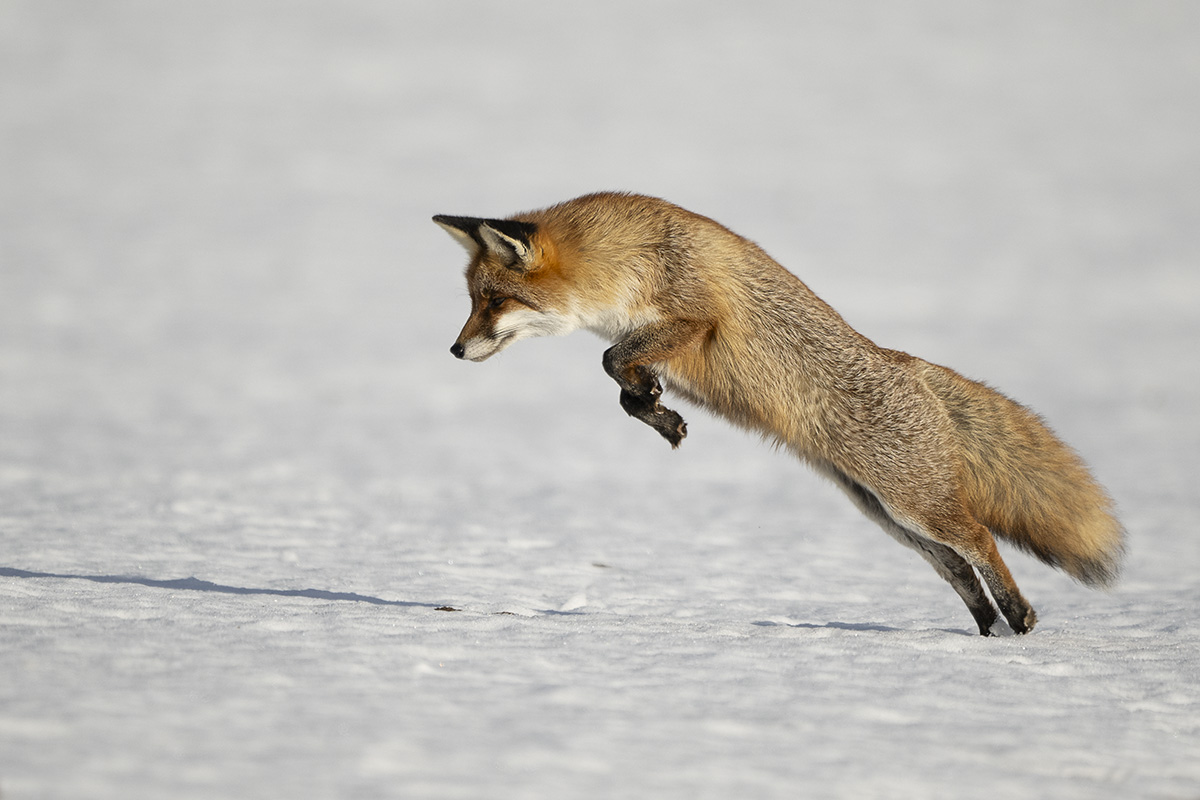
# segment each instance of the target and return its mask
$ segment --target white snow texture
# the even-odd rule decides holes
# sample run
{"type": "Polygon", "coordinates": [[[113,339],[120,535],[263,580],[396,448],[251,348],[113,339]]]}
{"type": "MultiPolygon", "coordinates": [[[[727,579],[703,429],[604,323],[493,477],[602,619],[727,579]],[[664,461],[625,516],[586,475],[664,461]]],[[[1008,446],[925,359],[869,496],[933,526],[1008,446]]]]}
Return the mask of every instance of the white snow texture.
{"type": "Polygon", "coordinates": [[[0,5],[0,794],[2,798],[1200,798],[1200,557],[1196,482],[1200,458],[1200,4],[1181,2],[515,2],[7,0],[0,5]],[[462,250],[429,220],[434,213],[499,216],[607,188],[661,195],[754,238],[870,338],[980,378],[1033,407],[1086,458],[1117,501],[1130,535],[1125,577],[1111,593],[1093,591],[1008,548],[1002,552],[1041,619],[1032,635],[983,638],[952,589],[797,461],[676,400],[691,433],[678,451],[622,412],[599,362],[605,343],[587,334],[524,342],[485,364],[458,363],[447,351],[467,313],[462,250]]]}

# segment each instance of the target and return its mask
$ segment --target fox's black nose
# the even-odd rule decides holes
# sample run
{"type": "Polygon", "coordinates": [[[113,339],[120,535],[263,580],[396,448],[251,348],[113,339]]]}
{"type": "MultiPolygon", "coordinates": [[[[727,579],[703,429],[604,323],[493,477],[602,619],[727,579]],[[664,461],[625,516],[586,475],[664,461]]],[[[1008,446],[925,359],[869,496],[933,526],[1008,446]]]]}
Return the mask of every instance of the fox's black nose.
{"type": "Polygon", "coordinates": [[[465,347],[460,343],[457,342],[451,346],[450,351],[456,358],[461,359],[465,356],[465,347]]]}

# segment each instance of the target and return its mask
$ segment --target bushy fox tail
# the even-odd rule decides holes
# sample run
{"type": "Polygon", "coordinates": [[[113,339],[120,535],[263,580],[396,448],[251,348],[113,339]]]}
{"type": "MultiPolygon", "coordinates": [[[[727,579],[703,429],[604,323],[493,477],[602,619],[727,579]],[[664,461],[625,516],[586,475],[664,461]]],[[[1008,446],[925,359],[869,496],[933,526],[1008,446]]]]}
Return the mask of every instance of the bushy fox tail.
{"type": "Polygon", "coordinates": [[[926,382],[945,405],[958,431],[961,447],[967,504],[975,517],[995,534],[1086,584],[1101,587],[1111,586],[1119,575],[1124,551],[1124,530],[1115,516],[1112,501],[1076,453],[1053,434],[1036,414],[994,390],[943,367],[929,364],[925,371],[926,382]]]}

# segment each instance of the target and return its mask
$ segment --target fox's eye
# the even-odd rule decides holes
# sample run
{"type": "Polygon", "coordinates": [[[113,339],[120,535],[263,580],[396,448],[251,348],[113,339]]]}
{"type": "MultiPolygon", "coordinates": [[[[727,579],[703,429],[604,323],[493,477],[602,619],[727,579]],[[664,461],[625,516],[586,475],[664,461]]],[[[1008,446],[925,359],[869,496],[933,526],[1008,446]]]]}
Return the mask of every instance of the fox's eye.
{"type": "Polygon", "coordinates": [[[499,309],[507,300],[508,298],[502,296],[493,297],[489,302],[488,307],[493,310],[499,309]]]}

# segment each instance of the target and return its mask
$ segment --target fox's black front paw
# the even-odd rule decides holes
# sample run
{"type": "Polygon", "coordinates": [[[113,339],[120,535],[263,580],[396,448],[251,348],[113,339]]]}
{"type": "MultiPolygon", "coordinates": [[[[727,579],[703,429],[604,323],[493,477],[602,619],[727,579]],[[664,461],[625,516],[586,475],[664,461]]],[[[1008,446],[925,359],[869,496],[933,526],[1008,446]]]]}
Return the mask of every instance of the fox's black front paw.
{"type": "Polygon", "coordinates": [[[671,445],[673,449],[678,447],[687,434],[687,428],[686,423],[678,413],[668,409],[662,408],[658,413],[653,426],[671,445]]]}
{"type": "Polygon", "coordinates": [[[648,417],[653,415],[656,402],[654,398],[639,394],[635,394],[622,388],[619,400],[621,407],[631,416],[646,421],[648,417]]]}
{"type": "Polygon", "coordinates": [[[686,424],[678,413],[664,407],[658,402],[657,397],[661,392],[661,387],[657,393],[649,395],[636,394],[622,389],[620,396],[620,404],[629,415],[652,427],[671,443],[673,448],[678,447],[687,434],[686,424]]]}

